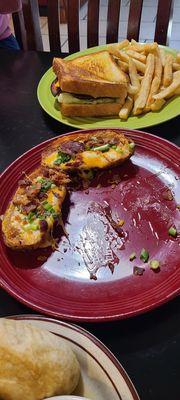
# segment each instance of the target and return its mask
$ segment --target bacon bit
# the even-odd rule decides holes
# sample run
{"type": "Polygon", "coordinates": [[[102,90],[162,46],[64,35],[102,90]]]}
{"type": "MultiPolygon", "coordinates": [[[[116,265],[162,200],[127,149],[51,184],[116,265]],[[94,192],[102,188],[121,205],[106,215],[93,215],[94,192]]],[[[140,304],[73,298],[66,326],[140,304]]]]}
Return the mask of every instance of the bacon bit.
{"type": "Polygon", "coordinates": [[[120,221],[119,219],[117,223],[119,226],[123,226],[125,222],[122,218],[120,221]]]}
{"type": "Polygon", "coordinates": [[[135,275],[139,275],[139,276],[143,275],[143,274],[145,270],[146,269],[141,267],[135,266],[133,268],[133,274],[135,275]]]}
{"type": "Polygon", "coordinates": [[[170,189],[166,189],[168,190],[165,190],[162,194],[163,199],[171,201],[175,198],[174,197],[170,189]]]}
{"type": "Polygon", "coordinates": [[[46,256],[38,256],[37,259],[39,261],[46,261],[48,257],[46,256]]]}
{"type": "Polygon", "coordinates": [[[22,205],[21,208],[22,212],[26,214],[29,214],[29,212],[34,211],[36,209],[37,205],[35,204],[29,203],[31,204],[26,205],[22,205]]]}
{"type": "Polygon", "coordinates": [[[31,183],[31,181],[29,179],[25,178],[26,179],[22,179],[18,181],[18,185],[21,187],[25,187],[30,185],[31,183]]]}

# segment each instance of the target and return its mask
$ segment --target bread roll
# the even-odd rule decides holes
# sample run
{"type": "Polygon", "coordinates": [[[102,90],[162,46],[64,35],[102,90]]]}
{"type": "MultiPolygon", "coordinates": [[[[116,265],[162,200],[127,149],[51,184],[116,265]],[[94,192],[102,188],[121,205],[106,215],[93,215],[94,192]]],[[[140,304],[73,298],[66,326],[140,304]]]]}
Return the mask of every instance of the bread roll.
{"type": "Polygon", "coordinates": [[[78,383],[80,372],[80,367],[75,355],[65,341],[47,331],[36,327],[29,323],[6,319],[0,319],[0,399],[5,400],[38,400],[55,395],[71,394],[78,383]]]}

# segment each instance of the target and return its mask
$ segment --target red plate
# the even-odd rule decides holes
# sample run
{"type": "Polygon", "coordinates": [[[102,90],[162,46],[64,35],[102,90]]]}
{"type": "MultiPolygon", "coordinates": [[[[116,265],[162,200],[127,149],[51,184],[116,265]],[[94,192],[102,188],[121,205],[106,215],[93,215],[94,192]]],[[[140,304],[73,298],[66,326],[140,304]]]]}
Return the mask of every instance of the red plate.
{"type": "MultiPolygon", "coordinates": [[[[60,231],[59,242],[59,250],[54,252],[48,249],[35,251],[31,253],[17,253],[6,248],[2,239],[0,244],[1,248],[0,259],[1,267],[0,276],[1,286],[22,303],[44,313],[66,319],[78,321],[104,321],[129,317],[152,309],[174,297],[180,292],[180,254],[179,237],[173,238],[168,235],[168,229],[173,224],[179,230],[180,212],[176,205],[180,203],[179,164],[180,151],[176,146],[165,140],[147,133],[129,130],[124,133],[135,141],[136,145],[135,155],[123,165],[110,171],[106,171],[92,183],[92,187],[88,190],[81,190],[71,193],[65,201],[63,209],[63,216],[69,236],[69,242],[60,231]],[[151,259],[156,259],[160,261],[160,271],[155,272],[139,259],[140,252],[142,248],[148,249],[151,259]],[[125,221],[121,232],[117,233],[112,220],[117,221],[117,217],[125,221]],[[143,276],[134,276],[133,271],[133,266],[141,266],[145,268],[143,276]],[[138,256],[133,262],[129,262],[129,256],[134,250],[138,256]],[[96,276],[98,280],[90,279],[90,275],[96,276]],[[173,200],[168,199],[170,194],[173,194],[173,200]],[[113,183],[119,179],[118,185],[113,183]]],[[[17,186],[17,182],[21,175],[21,171],[29,172],[38,165],[42,151],[52,139],[30,150],[8,167],[6,171],[2,174],[0,187],[1,197],[1,213],[2,215],[17,186]]]]}

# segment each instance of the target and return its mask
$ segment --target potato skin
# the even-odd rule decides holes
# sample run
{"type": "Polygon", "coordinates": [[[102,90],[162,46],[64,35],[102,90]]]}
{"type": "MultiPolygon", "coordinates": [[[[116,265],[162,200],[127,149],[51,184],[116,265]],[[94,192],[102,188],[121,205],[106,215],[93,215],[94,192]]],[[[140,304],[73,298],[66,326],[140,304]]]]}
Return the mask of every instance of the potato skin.
{"type": "MultiPolygon", "coordinates": [[[[2,229],[4,241],[7,247],[9,247],[14,250],[30,250],[47,247],[53,245],[53,240],[51,232],[53,227],[52,228],[48,227],[48,230],[44,232],[40,230],[38,234],[30,235],[28,240],[22,236],[20,227],[21,229],[20,223],[18,228],[14,227],[12,222],[15,211],[15,206],[13,202],[16,197],[21,194],[21,187],[18,187],[7,208],[2,218],[2,229]]],[[[42,169],[39,167],[27,177],[32,180],[42,175],[42,169]]],[[[66,195],[66,190],[65,186],[62,186],[62,197],[60,200],[60,207],[66,195]]]]}
{"type": "MultiPolygon", "coordinates": [[[[66,136],[60,137],[52,143],[43,151],[42,156],[42,165],[46,166],[45,159],[52,153],[58,150],[63,143],[70,141],[80,141],[84,143],[88,142],[92,137],[96,136],[97,139],[102,138],[106,140],[117,139],[118,143],[126,149],[126,153],[125,151],[124,154],[119,154],[118,160],[111,162],[110,160],[105,168],[110,168],[121,164],[132,156],[134,152],[134,149],[130,149],[129,144],[132,143],[132,140],[127,138],[123,133],[116,131],[112,129],[106,130],[95,130],[88,133],[83,133],[79,132],[66,136]]],[[[81,153],[76,155],[75,161],[79,161],[78,162],[76,167],[76,163],[72,164],[68,163],[68,165],[65,169],[70,170],[87,169],[83,164],[81,153]]],[[[56,170],[59,167],[55,166],[56,170]]]]}

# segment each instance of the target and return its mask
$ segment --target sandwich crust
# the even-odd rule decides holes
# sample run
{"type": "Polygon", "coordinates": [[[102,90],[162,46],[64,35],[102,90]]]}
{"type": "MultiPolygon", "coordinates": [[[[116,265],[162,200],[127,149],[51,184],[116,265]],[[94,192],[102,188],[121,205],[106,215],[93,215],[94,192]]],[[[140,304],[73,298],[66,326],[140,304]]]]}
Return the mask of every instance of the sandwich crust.
{"type": "Polygon", "coordinates": [[[75,116],[84,117],[88,117],[109,116],[115,116],[119,114],[120,109],[124,102],[123,98],[119,103],[93,104],[67,104],[61,103],[60,108],[63,115],[69,117],[77,117],[75,116]]]}
{"type": "MultiPolygon", "coordinates": [[[[60,58],[53,58],[53,70],[57,77],[58,77],[59,85],[62,91],[77,94],[82,94],[89,95],[95,98],[98,97],[116,97],[124,100],[127,95],[127,80],[125,75],[121,70],[118,76],[119,78],[116,76],[112,79],[113,74],[111,70],[114,65],[114,61],[111,61],[111,69],[109,65],[110,73],[103,76],[102,71],[99,77],[97,69],[97,64],[94,68],[94,73],[92,68],[86,68],[86,64],[85,59],[82,64],[78,64],[79,58],[71,61],[66,61],[60,58]],[[108,80],[106,76],[108,76],[108,80]]],[[[117,70],[119,71],[118,67],[116,66],[117,70]]],[[[92,60],[92,54],[91,56],[91,62],[92,60]]],[[[82,62],[82,58],[80,57],[80,58],[82,62]]]]}

